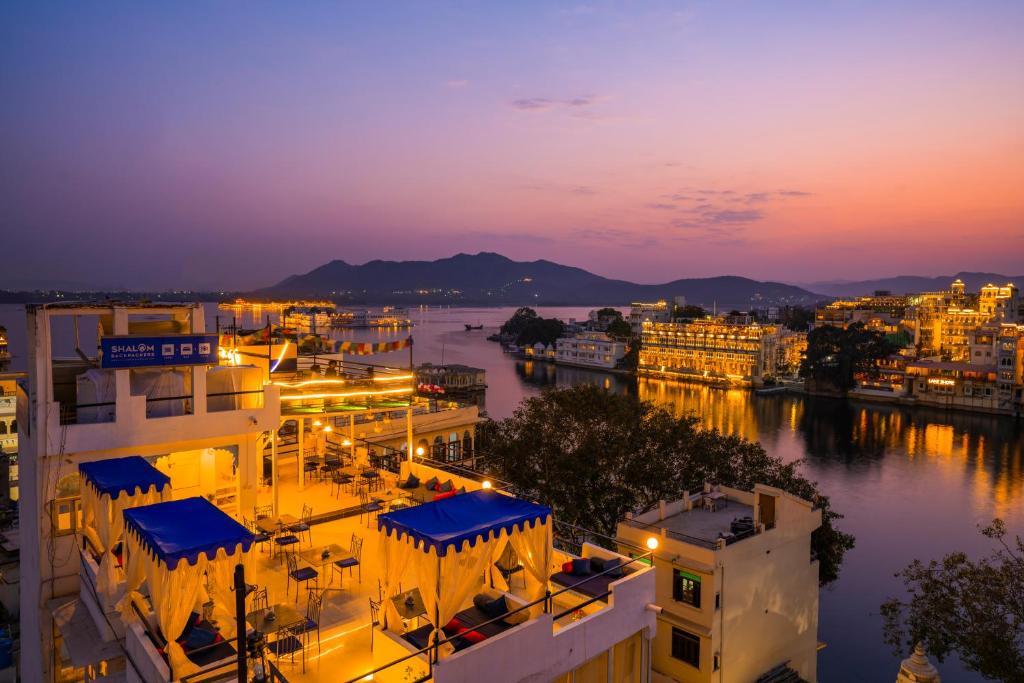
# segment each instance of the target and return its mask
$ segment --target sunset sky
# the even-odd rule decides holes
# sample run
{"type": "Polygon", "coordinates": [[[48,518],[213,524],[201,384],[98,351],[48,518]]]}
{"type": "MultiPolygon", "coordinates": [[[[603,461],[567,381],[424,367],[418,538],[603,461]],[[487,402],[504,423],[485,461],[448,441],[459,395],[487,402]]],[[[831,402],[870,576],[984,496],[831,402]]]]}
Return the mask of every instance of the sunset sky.
{"type": "Polygon", "coordinates": [[[643,283],[727,273],[792,282],[980,270],[1021,274],[1024,257],[1024,1],[792,2],[724,0],[692,3],[414,2],[257,3],[7,2],[0,9],[0,287],[80,284],[133,287],[243,288],[265,285],[331,260],[428,259],[485,249],[523,260],[544,258],[643,283]]]}

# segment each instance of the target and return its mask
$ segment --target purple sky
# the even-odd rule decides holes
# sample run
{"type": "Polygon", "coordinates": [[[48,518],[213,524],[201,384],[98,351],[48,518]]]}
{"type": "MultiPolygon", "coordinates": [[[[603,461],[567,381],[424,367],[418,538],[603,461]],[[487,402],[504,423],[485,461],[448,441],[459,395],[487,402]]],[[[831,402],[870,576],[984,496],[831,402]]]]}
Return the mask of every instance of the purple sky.
{"type": "Polygon", "coordinates": [[[5,3],[0,9],[0,226],[4,248],[0,287],[59,285],[238,288],[266,285],[329,260],[419,259],[490,249],[518,259],[545,258],[644,283],[727,273],[791,281],[986,270],[1018,275],[1024,251],[1024,2],[766,2],[752,1],[681,3],[258,3],[5,3]]]}

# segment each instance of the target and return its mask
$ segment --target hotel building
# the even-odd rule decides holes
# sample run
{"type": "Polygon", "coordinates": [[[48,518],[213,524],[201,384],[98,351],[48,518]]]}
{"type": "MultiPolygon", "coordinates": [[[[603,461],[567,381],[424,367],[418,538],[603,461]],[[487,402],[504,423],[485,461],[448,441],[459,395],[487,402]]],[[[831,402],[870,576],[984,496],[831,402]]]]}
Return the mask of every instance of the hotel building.
{"type": "Polygon", "coordinates": [[[672,305],[663,300],[651,303],[637,302],[632,303],[628,319],[633,336],[640,336],[643,332],[643,327],[644,323],[665,323],[671,321],[672,309],[672,305]]]}
{"type": "Polygon", "coordinates": [[[556,340],[555,351],[555,362],[559,364],[599,369],[614,369],[625,355],[626,351],[625,344],[621,341],[613,339],[603,332],[581,332],[569,337],[560,338],[556,340]]]}
{"type": "Polygon", "coordinates": [[[642,344],[639,359],[639,371],[646,375],[757,386],[763,384],[766,378],[775,377],[778,370],[781,328],[773,325],[745,324],[730,324],[717,319],[704,319],[690,322],[648,323],[643,324],[642,344]]]}
{"type": "Polygon", "coordinates": [[[811,533],[821,525],[821,511],[811,503],[773,487],[758,485],[751,491],[705,485],[704,490],[671,502],[661,501],[654,509],[630,517],[618,525],[617,536],[621,541],[654,549],[653,565],[656,573],[656,603],[661,610],[652,650],[653,682],[658,683],[751,683],[765,680],[815,683],[819,600],[818,563],[811,551],[811,533]]]}
{"type": "Polygon", "coordinates": [[[256,664],[273,681],[352,683],[363,680],[453,683],[501,675],[510,680],[647,682],[650,665],[655,574],[642,547],[624,555],[562,535],[550,509],[506,495],[499,483],[428,457],[436,437],[449,450],[448,433],[471,437],[477,410],[415,402],[415,376],[407,370],[343,362],[324,368],[327,357],[289,356],[288,344],[267,340],[264,363],[248,363],[244,354],[259,354],[255,347],[217,348],[229,338],[206,334],[202,307],[196,304],[60,304],[28,306],[29,380],[18,388],[17,411],[21,444],[21,510],[20,679],[27,681],[123,680],[137,682],[236,680],[247,629],[261,634],[244,676],[252,678],[256,664]],[[55,357],[53,330],[71,326],[97,334],[96,346],[85,338],[73,358],[55,357]],[[578,581],[562,571],[573,559],[597,569],[578,581]],[[235,619],[240,598],[246,626],[235,619]],[[425,485],[435,478],[442,493],[425,485]]]}

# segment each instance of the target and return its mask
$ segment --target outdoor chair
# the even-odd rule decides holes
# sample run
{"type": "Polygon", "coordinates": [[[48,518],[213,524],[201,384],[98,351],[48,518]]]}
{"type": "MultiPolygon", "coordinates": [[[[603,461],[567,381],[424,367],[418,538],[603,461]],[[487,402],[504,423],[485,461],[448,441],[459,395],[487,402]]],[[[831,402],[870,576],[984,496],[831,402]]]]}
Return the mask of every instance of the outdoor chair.
{"type": "Polygon", "coordinates": [[[360,506],[360,520],[365,515],[367,519],[367,527],[369,527],[372,517],[374,513],[379,514],[383,509],[383,505],[380,501],[372,500],[366,488],[360,488],[359,492],[360,506]]]}
{"type": "Polygon", "coordinates": [[[331,474],[332,485],[336,487],[334,494],[335,498],[338,498],[343,487],[347,487],[351,488],[353,478],[349,475],[336,470],[331,474]]]}
{"type": "Polygon", "coordinates": [[[380,622],[380,612],[382,601],[373,601],[372,598],[368,598],[370,607],[371,617],[371,653],[373,649],[373,635],[374,627],[378,626],[380,622]]]}
{"type": "Polygon", "coordinates": [[[299,537],[291,533],[286,534],[282,533],[277,535],[274,539],[274,542],[276,550],[276,556],[279,557],[283,553],[288,556],[289,553],[289,549],[299,543],[299,537]]]}
{"type": "MultiPolygon", "coordinates": [[[[511,578],[514,574],[519,573],[524,571],[524,567],[519,560],[518,556],[510,543],[507,543],[505,548],[502,554],[494,565],[497,569],[507,584],[511,587],[511,578]]],[[[526,585],[526,578],[524,573],[523,575],[524,589],[526,585]]]]}
{"type": "Polygon", "coordinates": [[[254,516],[256,521],[273,516],[273,505],[255,505],[254,508],[254,516]]]}
{"type": "Polygon", "coordinates": [[[252,606],[251,611],[255,612],[260,610],[269,609],[268,591],[266,587],[264,587],[256,590],[251,593],[252,599],[252,606]]]}
{"type": "Polygon", "coordinates": [[[314,585],[318,587],[319,572],[311,566],[305,566],[299,567],[296,555],[291,553],[286,553],[286,560],[288,570],[286,582],[286,596],[290,589],[290,584],[293,580],[296,584],[296,601],[298,603],[300,584],[308,584],[309,581],[313,581],[314,585]]]}
{"type": "Polygon", "coordinates": [[[301,624],[302,632],[308,635],[315,631],[316,633],[318,648],[318,656],[320,652],[320,619],[322,604],[322,593],[315,589],[309,589],[305,621],[301,624]]]}
{"type": "Polygon", "coordinates": [[[301,537],[304,532],[307,536],[307,541],[311,543],[311,525],[312,507],[307,505],[303,504],[302,512],[300,516],[300,522],[289,527],[288,531],[301,537]]]}
{"type": "Polygon", "coordinates": [[[243,516],[243,524],[254,536],[254,542],[259,545],[261,549],[265,549],[266,545],[271,540],[271,536],[260,529],[255,521],[249,520],[243,516]]]}
{"type": "Polygon", "coordinates": [[[274,641],[268,645],[268,649],[277,656],[279,663],[285,655],[289,655],[291,664],[294,664],[294,656],[297,651],[300,652],[302,671],[305,672],[305,650],[303,646],[303,640],[305,636],[303,629],[303,623],[291,625],[284,625],[277,630],[277,635],[274,641]]]}
{"type": "Polygon", "coordinates": [[[350,544],[349,553],[350,556],[334,562],[332,571],[337,571],[339,575],[339,589],[343,584],[343,570],[348,567],[351,579],[352,575],[352,569],[356,566],[359,570],[359,575],[358,580],[361,585],[361,552],[363,540],[353,533],[350,544]]]}

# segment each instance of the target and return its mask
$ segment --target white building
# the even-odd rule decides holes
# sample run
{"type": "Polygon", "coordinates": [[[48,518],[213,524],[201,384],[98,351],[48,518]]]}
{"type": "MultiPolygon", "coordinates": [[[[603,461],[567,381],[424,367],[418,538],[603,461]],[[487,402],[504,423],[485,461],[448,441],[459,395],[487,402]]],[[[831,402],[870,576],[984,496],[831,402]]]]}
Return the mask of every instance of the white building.
{"type": "Polygon", "coordinates": [[[570,337],[559,338],[556,342],[556,350],[555,361],[560,364],[602,369],[614,369],[626,353],[625,343],[611,338],[605,332],[583,332],[570,337]]]}
{"type": "Polygon", "coordinates": [[[751,491],[705,485],[702,492],[668,503],[661,501],[657,507],[618,524],[618,540],[654,549],[654,567],[657,573],[656,602],[661,609],[652,657],[655,682],[704,683],[752,683],[768,672],[778,672],[780,676],[788,668],[808,683],[816,682],[818,611],[818,564],[811,551],[811,533],[821,525],[821,511],[811,503],[773,487],[758,485],[751,491]]]}
{"type": "MultiPolygon", "coordinates": [[[[280,620],[262,622],[255,594],[245,599],[246,618],[274,642],[299,644],[293,656],[265,647],[261,663],[289,680],[332,682],[426,680],[442,683],[480,680],[499,671],[504,680],[646,682],[649,676],[655,575],[639,547],[639,559],[585,543],[566,552],[548,508],[512,498],[471,471],[435,468],[419,452],[434,431],[469,437],[477,410],[455,407],[421,413],[409,398],[416,389],[412,373],[377,366],[370,376],[357,376],[347,366],[328,376],[304,368],[284,379],[254,366],[232,366],[239,353],[218,354],[217,340],[204,334],[203,308],[194,304],[124,305],[53,304],[28,307],[30,379],[16,400],[21,434],[21,512],[20,679],[31,682],[104,678],[151,683],[175,680],[233,680],[237,670],[235,595],[225,594],[224,558],[237,558],[280,620]],[[210,544],[205,534],[192,552],[189,526],[176,517],[176,553],[198,552],[196,562],[210,562],[177,585],[182,594],[136,588],[193,561],[160,567],[169,546],[157,536],[140,535],[141,506],[175,505],[174,510],[201,508],[235,528],[236,545],[210,544]],[[383,562],[388,537],[371,518],[430,505],[451,507],[448,521],[466,518],[465,525],[435,540],[460,558],[437,557],[436,561],[383,562]],[[95,470],[124,471],[123,457],[162,481],[160,488],[123,488],[124,501],[99,486],[95,470]],[[53,329],[69,325],[100,332],[95,346],[83,335],[81,349],[101,348],[99,356],[53,357],[53,329]],[[474,599],[486,588],[498,592],[508,616],[460,630],[447,617],[479,618],[474,599]],[[194,645],[179,624],[193,630],[189,609],[208,632],[225,637],[212,646],[194,645]],[[405,592],[419,591],[424,610],[412,619],[394,617],[405,592]],[[588,573],[585,581],[559,575],[573,559],[595,568],[615,559],[619,566],[588,573]],[[382,510],[365,511],[360,493],[379,478],[372,490],[382,510]],[[293,560],[314,580],[300,586],[289,571],[293,560]],[[523,552],[516,565],[501,564],[504,546],[523,552]],[[340,558],[356,558],[356,570],[340,571],[340,558]],[[422,646],[423,637],[441,636],[441,647],[422,646]],[[85,486],[78,466],[89,463],[92,476],[85,486]],[[309,618],[316,619],[316,630],[294,631],[309,618]],[[106,505],[108,523],[100,524],[96,505],[106,505]],[[480,542],[448,543],[462,533],[480,542]],[[521,510],[528,515],[509,524],[508,514],[521,510]],[[143,367],[166,352],[168,363],[143,367]],[[494,523],[484,530],[480,522],[490,513],[494,523]],[[438,490],[425,486],[432,477],[439,480],[438,490]],[[238,525],[267,534],[263,540],[238,525]],[[138,558],[151,558],[140,574],[138,558]],[[208,594],[198,590],[205,572],[208,594]]],[[[396,521],[397,533],[421,536],[416,523],[396,521]]]]}
{"type": "Polygon", "coordinates": [[[666,301],[662,300],[653,303],[637,302],[632,303],[628,319],[633,335],[638,337],[642,332],[644,323],[648,322],[653,323],[662,323],[671,321],[672,307],[666,301]]]}

